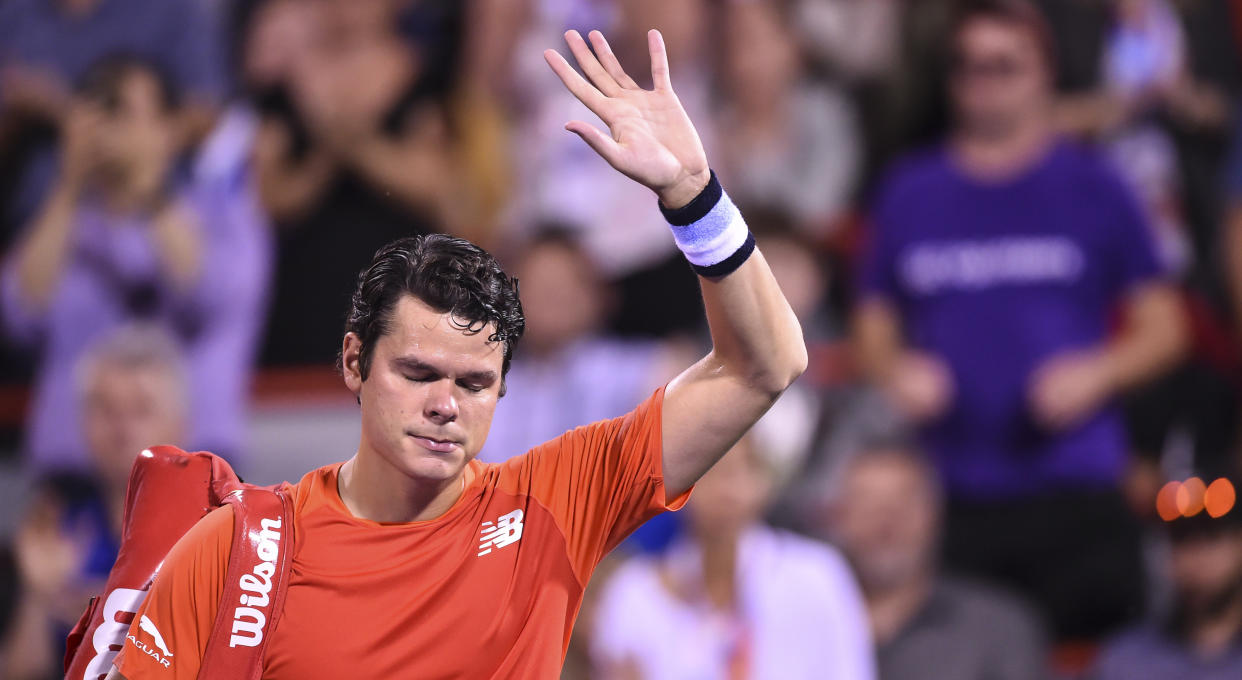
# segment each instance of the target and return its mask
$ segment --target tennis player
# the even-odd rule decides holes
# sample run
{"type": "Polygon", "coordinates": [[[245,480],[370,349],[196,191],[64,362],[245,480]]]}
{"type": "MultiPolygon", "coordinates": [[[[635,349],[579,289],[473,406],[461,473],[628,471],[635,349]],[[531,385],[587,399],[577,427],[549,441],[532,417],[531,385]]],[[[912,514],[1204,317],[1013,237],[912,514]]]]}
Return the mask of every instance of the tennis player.
{"type": "MultiPolygon", "coordinates": [[[[684,503],[694,482],[741,437],[806,366],[807,356],[798,323],[738,212],[711,173],[703,148],[670,83],[665,45],[656,30],[648,35],[654,90],[641,89],[623,70],[601,33],[591,32],[591,46],[573,30],[565,38],[586,79],[552,49],[544,57],[569,90],[608,126],[610,134],[580,120],[566,124],[618,171],[654,190],[676,242],[698,274],[714,347],[712,351],[622,418],[585,425],[498,465],[473,460],[486,438],[511,356],[525,325],[515,283],[489,254],[465,241],[438,235],[402,239],[383,248],[359,278],[340,353],[344,381],[360,402],[361,437],[352,459],[311,471],[291,490],[295,498],[292,567],[284,609],[268,639],[261,677],[276,680],[316,678],[556,678],[586,584],[600,559],[646,519],[684,503]]],[[[238,608],[237,602],[220,602],[231,544],[233,512],[225,506],[204,517],[168,554],[108,678],[191,680],[196,677],[219,607],[238,608]]],[[[232,643],[253,643],[253,628],[240,618],[232,643]]],[[[243,605],[262,612],[268,599],[254,594],[243,605]]],[[[288,532],[276,532],[275,551],[288,532]]]]}

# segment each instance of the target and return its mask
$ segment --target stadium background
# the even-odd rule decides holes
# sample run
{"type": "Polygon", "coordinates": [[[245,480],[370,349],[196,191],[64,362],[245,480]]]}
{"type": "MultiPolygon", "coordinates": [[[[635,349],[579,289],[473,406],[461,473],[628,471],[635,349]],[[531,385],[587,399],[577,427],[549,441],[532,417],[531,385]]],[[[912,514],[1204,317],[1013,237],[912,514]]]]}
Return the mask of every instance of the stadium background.
{"type": "MultiPolygon", "coordinates": [[[[16,621],[33,587],[22,576],[23,529],[51,505],[53,515],[97,492],[79,487],[107,478],[72,424],[39,423],[40,391],[62,389],[43,409],[75,423],[79,363],[119,327],[177,355],[194,412],[179,444],[227,454],[248,480],[267,484],[351,455],[357,436],[356,407],[332,367],[353,277],[379,245],[401,234],[443,231],[465,236],[494,251],[521,278],[529,329],[484,457],[496,461],[579,422],[622,413],[697,352],[705,339],[693,276],[676,253],[650,193],[616,174],[561,126],[584,113],[541,62],[544,47],[563,48],[562,30],[602,29],[632,73],[645,72],[644,30],[660,27],[669,46],[673,81],[727,190],[741,206],[805,326],[812,367],[764,426],[763,445],[781,486],[768,513],[776,524],[817,534],[806,515],[849,453],[877,440],[902,441],[910,429],[853,362],[849,342],[858,265],[877,185],[900,157],[943,138],[950,130],[948,29],[955,2],[936,0],[5,0],[0,6],[0,248],[11,271],[37,218],[66,183],[67,137],[89,146],[108,123],[84,122],[74,133],[73,91],[84,78],[107,90],[101,59],[160,76],[176,107],[155,117],[166,130],[125,130],[134,147],[111,150],[114,163],[157,169],[160,201],[184,196],[202,237],[187,259],[208,302],[169,312],[177,277],[133,273],[146,265],[100,243],[108,229],[90,231],[124,303],[108,321],[31,325],[6,287],[3,308],[7,330],[0,367],[0,535],[6,542],[0,615],[16,621]],[[49,342],[48,332],[78,334],[82,342],[49,342]],[[61,389],[40,382],[56,364],[61,389]]],[[[1219,0],[1040,0],[1056,42],[1055,77],[1065,134],[1099,150],[1147,210],[1161,255],[1177,279],[1191,342],[1178,365],[1123,399],[1133,466],[1119,488],[1145,535],[1146,606],[1133,605],[1133,623],[1175,596],[1161,566],[1168,550],[1155,501],[1167,481],[1238,474],[1238,394],[1242,382],[1242,171],[1234,135],[1242,122],[1242,3],[1219,0]],[[1109,66],[1127,60],[1122,44],[1133,37],[1172,74],[1141,106],[1119,106],[1125,89],[1109,66]]],[[[1066,678],[1090,665],[1101,638],[1054,640],[1046,655],[1066,678]]],[[[46,537],[38,560],[68,560],[63,583],[86,587],[81,554],[46,537]]],[[[670,521],[643,533],[632,551],[658,551],[677,528],[670,521]]],[[[590,677],[579,657],[579,643],[565,677],[590,677]]],[[[58,519],[51,533],[79,531],[58,519]]]]}

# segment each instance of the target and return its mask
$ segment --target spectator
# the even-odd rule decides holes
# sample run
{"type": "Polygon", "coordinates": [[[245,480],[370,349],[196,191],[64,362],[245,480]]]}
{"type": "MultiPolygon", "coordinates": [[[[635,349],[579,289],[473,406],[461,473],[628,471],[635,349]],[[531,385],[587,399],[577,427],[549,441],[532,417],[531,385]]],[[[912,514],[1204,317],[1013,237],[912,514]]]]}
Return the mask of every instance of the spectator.
{"type": "Polygon", "coordinates": [[[16,625],[0,643],[0,657],[5,658],[4,677],[16,680],[59,676],[66,636],[89,597],[101,590],[118,552],[127,485],[133,460],[142,449],[157,444],[173,444],[183,441],[188,410],[185,370],[175,340],[156,327],[133,326],[119,329],[88,350],[77,370],[77,391],[91,463],[89,474],[59,472],[46,477],[37,485],[35,497],[19,528],[16,545],[23,594],[16,625]]]}
{"type": "Polygon", "coordinates": [[[691,118],[701,123],[698,130],[706,148],[713,148],[709,31],[703,30],[713,15],[705,0],[600,2],[596,0],[482,0],[472,4],[463,85],[474,94],[476,107],[504,113],[512,122],[485,147],[487,158],[512,177],[507,213],[501,217],[509,235],[519,241],[532,235],[524,230],[552,220],[580,230],[580,241],[606,279],[617,284],[619,293],[611,327],[624,335],[662,336],[698,330],[702,316],[696,282],[670,241],[649,191],[626,182],[562,126],[566,119],[592,120],[592,114],[547,76],[541,51],[569,28],[598,29],[609,35],[611,46],[622,63],[646,63],[646,30],[657,27],[664,35],[672,70],[685,75],[677,93],[691,118]]]}
{"type": "Polygon", "coordinates": [[[1131,680],[1139,678],[1193,678],[1197,680],[1223,680],[1242,677],[1242,512],[1235,503],[1236,487],[1227,479],[1231,489],[1218,500],[1220,507],[1199,510],[1193,517],[1176,517],[1167,525],[1171,542],[1168,564],[1175,595],[1172,611],[1161,620],[1134,628],[1122,634],[1105,647],[1091,676],[1095,680],[1131,680]],[[1227,507],[1227,511],[1218,517],[1213,513],[1227,507]]]}
{"type": "Polygon", "coordinates": [[[912,157],[892,171],[874,208],[874,234],[863,264],[855,329],[860,365],[912,422],[920,423],[921,436],[946,483],[949,502],[945,551],[951,567],[1009,584],[1046,608],[1058,638],[1093,638],[1131,617],[1143,598],[1139,532],[1118,490],[1129,461],[1123,426],[1113,401],[1117,394],[1164,372],[1180,355],[1184,334],[1176,293],[1157,264],[1150,229],[1129,192],[1100,159],[1057,138],[1053,133],[1051,50],[1047,29],[1037,10],[1023,0],[994,0],[970,4],[955,23],[951,92],[957,121],[948,142],[912,157]],[[1122,327],[1113,333],[1111,319],[1122,311],[1122,327]]]}
{"type": "Polygon", "coordinates": [[[863,592],[876,644],[880,680],[1037,680],[1047,677],[1042,633],[1029,611],[1008,594],[941,574],[939,552],[943,499],[935,471],[923,456],[899,444],[876,446],[854,454],[836,480],[836,490],[820,520],[854,568],[863,592]]]}
{"type": "Polygon", "coordinates": [[[452,216],[458,200],[442,102],[436,97],[436,82],[424,76],[428,67],[399,34],[396,0],[270,0],[257,9],[248,27],[244,63],[246,86],[261,114],[255,149],[255,161],[262,203],[281,231],[275,297],[264,354],[267,363],[290,364],[331,363],[339,344],[340,310],[346,310],[354,276],[380,246],[404,235],[442,231],[459,232],[465,227],[452,216]]]}
{"type": "Polygon", "coordinates": [[[606,585],[595,613],[593,651],[599,678],[713,678],[834,678],[866,680],[874,677],[874,664],[864,611],[852,576],[843,560],[830,547],[767,527],[759,521],[779,476],[754,437],[745,438],[700,480],[689,506],[688,534],[659,558],[637,558],[619,568],[606,585]]]}
{"type": "Polygon", "coordinates": [[[4,324],[11,338],[42,351],[24,446],[29,462],[38,467],[85,467],[87,460],[73,384],[73,367],[88,347],[115,328],[139,319],[161,324],[179,339],[187,358],[193,405],[187,444],[235,458],[242,448],[250,366],[263,308],[268,252],[265,227],[252,210],[231,200],[216,184],[182,186],[171,172],[177,93],[144,61],[126,57],[105,59],[88,73],[81,96],[75,99],[62,150],[62,170],[49,197],[7,259],[2,275],[4,324]]]}
{"type": "Polygon", "coordinates": [[[719,81],[725,95],[718,122],[720,133],[731,142],[722,146],[718,172],[734,198],[741,203],[790,211],[796,229],[820,241],[839,225],[852,200],[861,165],[860,131],[852,104],[843,90],[809,80],[787,12],[768,2],[727,3],[724,12],[723,55],[719,81]]]}
{"type": "Polygon", "coordinates": [[[126,53],[143,59],[168,76],[187,101],[179,110],[174,145],[195,144],[210,128],[225,87],[219,29],[196,0],[11,0],[0,5],[0,188],[0,193],[17,192],[0,198],[0,205],[10,208],[0,219],[22,222],[35,210],[56,177],[53,140],[64,135],[74,87],[95,63],[111,54],[126,53]]]}
{"type": "Polygon", "coordinates": [[[506,390],[521,396],[518,403],[501,402],[479,459],[498,463],[579,425],[624,414],[667,379],[672,370],[672,356],[654,341],[627,341],[600,335],[612,303],[612,289],[606,286],[571,232],[552,228],[541,233],[524,251],[515,271],[520,281],[527,326],[521,352],[515,357],[506,380],[506,390]]]}

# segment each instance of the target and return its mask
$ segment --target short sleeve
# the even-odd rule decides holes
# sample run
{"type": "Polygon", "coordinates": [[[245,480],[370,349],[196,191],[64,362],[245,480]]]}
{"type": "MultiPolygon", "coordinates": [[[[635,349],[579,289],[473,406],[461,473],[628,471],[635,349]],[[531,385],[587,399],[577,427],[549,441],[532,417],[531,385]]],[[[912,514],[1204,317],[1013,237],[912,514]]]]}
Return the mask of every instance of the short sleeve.
{"type": "Polygon", "coordinates": [[[128,680],[194,680],[197,676],[215,620],[226,577],[233,532],[233,508],[226,505],[211,512],[183,535],[169,552],[127,635],[126,643],[113,665],[128,680]]]}
{"type": "Polygon", "coordinates": [[[1110,266],[1110,282],[1116,295],[1124,295],[1144,283],[1163,278],[1167,273],[1157,254],[1154,228],[1133,192],[1119,178],[1111,177],[1103,188],[1108,201],[1109,240],[1103,256],[1110,266]]]}
{"type": "Polygon", "coordinates": [[[664,388],[660,388],[634,410],[624,416],[579,427],[503,464],[522,468],[519,474],[528,474],[532,495],[552,513],[566,539],[570,556],[578,576],[584,583],[600,560],[645,521],[664,511],[679,509],[688,500],[689,490],[674,499],[666,499],[662,463],[662,412],[664,388]]]}

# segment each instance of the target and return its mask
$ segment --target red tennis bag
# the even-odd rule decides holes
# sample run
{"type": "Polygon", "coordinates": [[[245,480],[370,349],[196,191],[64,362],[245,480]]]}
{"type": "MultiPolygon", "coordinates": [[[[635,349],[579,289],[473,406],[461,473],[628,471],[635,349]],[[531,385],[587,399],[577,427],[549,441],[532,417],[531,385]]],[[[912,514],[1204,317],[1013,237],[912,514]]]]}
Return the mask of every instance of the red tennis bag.
{"type": "Polygon", "coordinates": [[[220,606],[198,677],[205,680],[230,679],[259,680],[268,633],[273,630],[283,607],[293,549],[292,507],[286,486],[260,487],[242,483],[225,460],[208,452],[188,453],[172,446],[158,446],[141,452],[135,460],[127,489],[120,549],[102,594],[91,599],[84,614],[68,636],[65,660],[66,680],[101,680],[111,669],[114,658],[124,645],[135,647],[128,652],[148,654],[164,665],[172,662],[162,639],[136,639],[128,631],[165,557],[177,540],[208,512],[228,502],[234,509],[234,526],[232,547],[220,606]]]}

